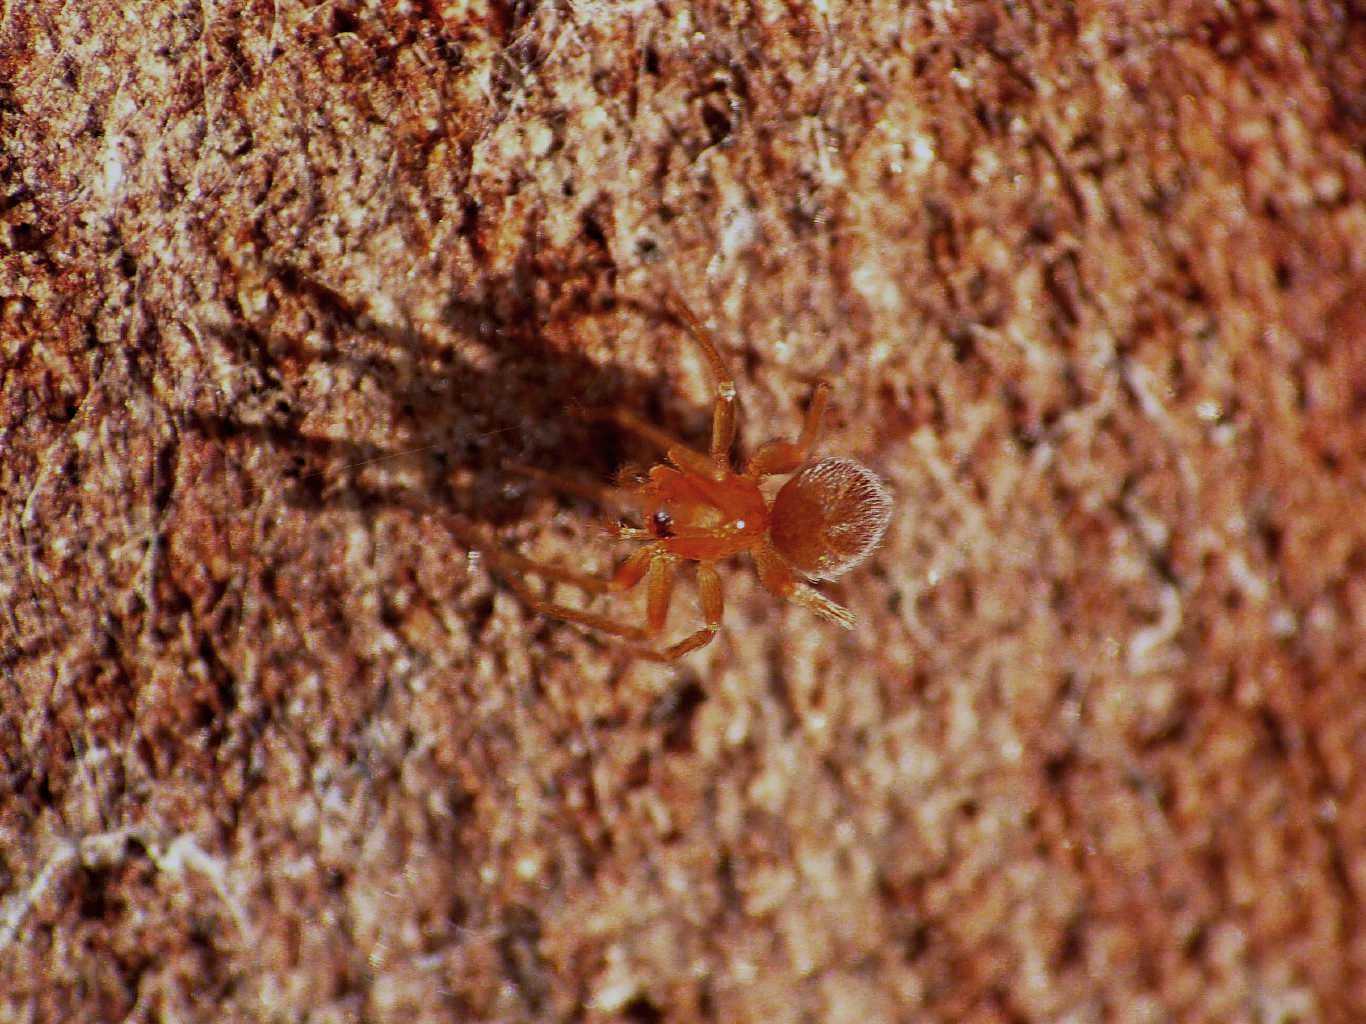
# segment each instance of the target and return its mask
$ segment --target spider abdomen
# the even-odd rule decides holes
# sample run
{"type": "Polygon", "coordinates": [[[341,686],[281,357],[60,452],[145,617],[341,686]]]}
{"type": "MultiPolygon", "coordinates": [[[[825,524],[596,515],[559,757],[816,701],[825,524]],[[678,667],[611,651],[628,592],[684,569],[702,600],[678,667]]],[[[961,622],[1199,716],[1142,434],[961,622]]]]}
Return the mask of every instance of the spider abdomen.
{"type": "Polygon", "coordinates": [[[884,484],[870,470],[853,460],[831,457],[808,463],[784,484],[775,499],[770,514],[770,530],[774,547],[792,567],[813,579],[834,578],[854,567],[877,547],[891,519],[891,496],[884,484]]]}

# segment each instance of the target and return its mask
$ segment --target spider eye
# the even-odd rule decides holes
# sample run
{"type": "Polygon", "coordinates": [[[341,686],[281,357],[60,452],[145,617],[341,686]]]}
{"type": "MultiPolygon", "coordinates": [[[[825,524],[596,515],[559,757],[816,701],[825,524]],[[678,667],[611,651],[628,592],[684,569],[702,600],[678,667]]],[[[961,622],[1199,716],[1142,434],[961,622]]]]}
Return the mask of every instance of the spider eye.
{"type": "Polygon", "coordinates": [[[660,509],[651,516],[651,528],[653,533],[662,539],[666,539],[673,536],[673,518],[666,510],[660,509]]]}

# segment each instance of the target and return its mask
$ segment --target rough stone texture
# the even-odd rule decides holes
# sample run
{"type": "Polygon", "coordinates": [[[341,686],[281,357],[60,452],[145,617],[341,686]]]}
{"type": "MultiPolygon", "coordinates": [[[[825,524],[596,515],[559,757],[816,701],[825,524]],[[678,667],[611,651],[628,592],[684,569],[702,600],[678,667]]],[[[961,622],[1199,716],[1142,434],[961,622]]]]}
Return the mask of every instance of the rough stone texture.
{"type": "MultiPolygon", "coordinates": [[[[9,1021],[1106,1021],[1349,1022],[1366,1018],[1366,96],[1366,12],[1354,2],[858,3],[113,2],[34,0],[0,7],[0,1020],[9,1021]],[[704,369],[658,309],[670,281],[715,325],[738,372],[747,444],[794,431],[814,379],[837,384],[825,450],[866,460],[895,487],[899,511],[883,550],[833,591],[862,617],[849,635],[772,601],[743,563],[727,569],[727,632],[672,668],[634,663],[604,639],[529,613],[460,543],[469,521],[525,552],[602,569],[615,554],[588,507],[525,487],[499,468],[510,459],[602,478],[647,451],[573,417],[571,404],[620,400],[673,430],[700,437],[708,421],[704,369]]],[[[670,629],[680,635],[698,612],[685,588],[670,629]]]]}

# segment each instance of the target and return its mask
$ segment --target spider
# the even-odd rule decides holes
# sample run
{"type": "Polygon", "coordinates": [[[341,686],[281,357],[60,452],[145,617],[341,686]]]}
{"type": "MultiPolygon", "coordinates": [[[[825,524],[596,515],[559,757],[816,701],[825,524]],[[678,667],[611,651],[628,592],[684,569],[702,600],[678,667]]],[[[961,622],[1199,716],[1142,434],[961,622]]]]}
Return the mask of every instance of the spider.
{"type": "Polygon", "coordinates": [[[756,449],[737,473],[730,458],[736,434],[737,397],[734,382],[714,339],[679,296],[669,292],[666,306],[698,347],[716,382],[710,451],[702,454],[622,407],[578,411],[585,419],[610,421],[660,448],[667,458],[634,483],[611,487],[594,485],[527,466],[509,467],[514,471],[578,496],[643,513],[644,527],[613,523],[608,531],[620,539],[645,542],[606,578],[536,561],[467,536],[470,546],[484,553],[494,570],[529,607],[540,613],[620,637],[639,657],[670,662],[707,645],[719,632],[723,615],[723,589],[716,565],[720,560],[749,551],[763,586],[778,597],[803,605],[819,616],[847,629],[854,627],[855,615],[804,581],[837,578],[867,557],[881,541],[891,516],[891,494],[875,474],[855,461],[834,456],[810,461],[826,410],[831,387],[823,381],[815,387],[798,440],[771,440],[756,449]],[[522,577],[526,574],[570,584],[594,595],[627,592],[645,580],[647,588],[646,622],[640,627],[558,603],[537,594],[522,577]],[[662,650],[649,646],[663,633],[679,563],[694,561],[705,625],[662,650]],[[762,478],[793,472],[770,503],[759,488],[762,478]]]}

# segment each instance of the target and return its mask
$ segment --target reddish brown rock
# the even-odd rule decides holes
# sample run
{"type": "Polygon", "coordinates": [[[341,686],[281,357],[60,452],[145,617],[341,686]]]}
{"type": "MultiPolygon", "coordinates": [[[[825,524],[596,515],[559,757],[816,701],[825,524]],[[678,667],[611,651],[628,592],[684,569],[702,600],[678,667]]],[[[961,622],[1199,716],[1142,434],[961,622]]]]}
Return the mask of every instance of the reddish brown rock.
{"type": "MultiPolygon", "coordinates": [[[[1366,39],[1353,3],[780,5],[227,3],[10,4],[0,31],[0,1020],[1348,1022],[1366,1019],[1366,643],[1366,39]],[[658,310],[670,283],[716,328],[738,373],[746,444],[795,431],[813,380],[836,384],[824,452],[868,462],[895,490],[897,517],[873,560],[829,589],[861,618],[850,634],[772,601],[744,564],[727,567],[727,629],[712,646],[672,668],[630,663],[609,641],[531,614],[459,544],[453,523],[472,521],[524,552],[602,570],[615,554],[586,507],[535,492],[502,471],[508,460],[604,479],[650,452],[573,416],[571,405],[623,401],[669,429],[701,438],[708,422],[705,369],[658,310]]],[[[692,627],[697,603],[684,589],[670,635],[692,627]]]]}

